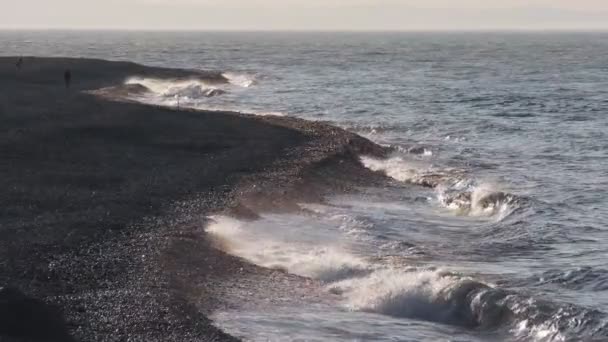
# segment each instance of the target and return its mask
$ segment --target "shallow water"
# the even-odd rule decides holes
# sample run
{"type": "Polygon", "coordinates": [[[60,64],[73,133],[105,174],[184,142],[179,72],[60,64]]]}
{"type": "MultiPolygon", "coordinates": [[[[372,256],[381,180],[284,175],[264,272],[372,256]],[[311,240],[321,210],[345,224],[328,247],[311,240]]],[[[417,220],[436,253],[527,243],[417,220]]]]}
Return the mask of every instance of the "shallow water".
{"type": "Polygon", "coordinates": [[[412,340],[529,340],[552,341],[608,338],[606,315],[608,311],[608,233],[605,222],[608,218],[608,153],[608,34],[596,33],[373,33],[158,33],[0,32],[1,55],[58,55],[130,60],[152,65],[219,70],[231,81],[225,85],[133,79],[124,81],[143,84],[154,91],[143,100],[169,105],[238,110],[256,114],[279,114],[328,121],[397,149],[387,161],[361,156],[364,165],[394,178],[394,185],[385,189],[363,188],[360,195],[332,197],[326,206],[308,204],[311,215],[267,215],[253,224],[220,217],[206,229],[224,239],[233,253],[264,266],[275,267],[323,281],[326,291],[336,296],[337,303],[307,304],[305,298],[298,308],[261,307],[249,312],[218,312],[215,318],[219,325],[248,340],[412,340]],[[210,96],[209,89],[221,89],[227,93],[210,96]]]}

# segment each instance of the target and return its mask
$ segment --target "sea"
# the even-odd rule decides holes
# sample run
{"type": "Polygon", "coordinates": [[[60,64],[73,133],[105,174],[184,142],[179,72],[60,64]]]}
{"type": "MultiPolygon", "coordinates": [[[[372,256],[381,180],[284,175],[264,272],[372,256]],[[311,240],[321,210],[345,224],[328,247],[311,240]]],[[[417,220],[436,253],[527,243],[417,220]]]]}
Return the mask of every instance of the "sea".
{"type": "Polygon", "coordinates": [[[147,87],[151,92],[140,100],[163,105],[237,111],[253,115],[277,115],[324,121],[362,135],[395,151],[385,159],[359,155],[364,167],[386,174],[391,181],[382,187],[361,185],[355,193],[330,196],[325,203],[302,203],[306,214],[263,213],[260,220],[248,222],[225,216],[212,216],[206,231],[227,242],[228,252],[261,266],[276,268],[317,281],[330,300],[295,298],[250,304],[243,308],[216,312],[211,318],[225,331],[246,341],[608,341],[608,46],[607,32],[239,32],[1,31],[0,54],[81,57],[126,60],[156,66],[221,71],[230,83],[213,85],[200,80],[124,79],[147,87]]]}

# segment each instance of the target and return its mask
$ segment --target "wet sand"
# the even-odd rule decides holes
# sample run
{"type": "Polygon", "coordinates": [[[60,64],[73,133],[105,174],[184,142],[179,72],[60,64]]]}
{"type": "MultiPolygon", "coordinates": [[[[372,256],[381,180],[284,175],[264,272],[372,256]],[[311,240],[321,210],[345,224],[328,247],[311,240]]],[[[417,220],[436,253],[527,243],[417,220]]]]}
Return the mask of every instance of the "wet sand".
{"type": "Polygon", "coordinates": [[[236,113],[181,110],[120,101],[121,93],[95,95],[89,91],[119,85],[129,76],[168,78],[200,77],[210,82],[226,82],[220,73],[152,68],[130,63],[82,59],[26,58],[18,71],[15,58],[0,58],[0,184],[0,319],[0,341],[129,341],[230,341],[236,339],[216,329],[206,316],[217,308],[236,304],[227,297],[238,286],[262,277],[296,279],[277,270],[264,270],[221,252],[205,237],[204,226],[210,213],[223,212],[253,220],[260,211],[297,210],[297,201],[322,201],[326,193],[349,191],[356,185],[371,182],[377,177],[359,165],[358,154],[380,155],[387,152],[367,140],[330,125],[285,117],[258,117],[236,113]],[[63,86],[63,72],[69,67],[73,80],[70,90],[63,86]]]}

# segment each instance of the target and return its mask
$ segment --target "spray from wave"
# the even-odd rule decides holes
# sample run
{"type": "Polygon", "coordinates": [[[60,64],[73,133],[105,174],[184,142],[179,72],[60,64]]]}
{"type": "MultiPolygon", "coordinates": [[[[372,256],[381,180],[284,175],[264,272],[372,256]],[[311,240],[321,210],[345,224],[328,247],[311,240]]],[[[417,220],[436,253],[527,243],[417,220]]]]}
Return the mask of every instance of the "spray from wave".
{"type": "Polygon", "coordinates": [[[211,217],[212,223],[208,226],[206,231],[219,239],[225,249],[256,264],[264,267],[283,270],[298,275],[326,281],[332,281],[367,272],[369,265],[361,259],[348,252],[343,246],[327,244],[317,244],[313,245],[296,242],[288,242],[270,237],[261,237],[243,228],[247,223],[224,216],[217,217],[211,217]]]}

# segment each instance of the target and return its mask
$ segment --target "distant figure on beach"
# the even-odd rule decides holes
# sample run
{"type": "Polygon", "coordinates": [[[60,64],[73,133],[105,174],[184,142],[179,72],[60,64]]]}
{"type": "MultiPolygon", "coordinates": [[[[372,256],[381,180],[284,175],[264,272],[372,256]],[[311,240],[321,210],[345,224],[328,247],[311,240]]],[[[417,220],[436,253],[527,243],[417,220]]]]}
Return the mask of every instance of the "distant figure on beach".
{"type": "Polygon", "coordinates": [[[17,62],[16,64],[16,68],[18,69],[22,69],[21,68],[23,64],[23,59],[24,58],[20,57],[17,62]]]}
{"type": "Polygon", "coordinates": [[[68,68],[64,73],[64,79],[66,88],[69,88],[70,86],[72,75],[71,76],[71,72],[68,68]]]}

